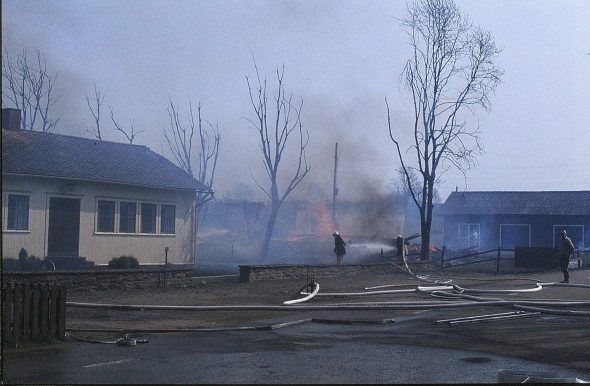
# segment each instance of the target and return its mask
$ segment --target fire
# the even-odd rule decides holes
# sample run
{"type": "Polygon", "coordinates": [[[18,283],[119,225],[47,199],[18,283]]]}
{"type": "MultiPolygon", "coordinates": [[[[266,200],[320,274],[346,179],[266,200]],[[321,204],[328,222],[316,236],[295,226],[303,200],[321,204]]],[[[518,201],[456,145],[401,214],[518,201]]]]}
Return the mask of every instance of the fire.
{"type": "Polygon", "coordinates": [[[334,230],[334,226],[332,222],[329,217],[327,209],[323,203],[315,203],[310,206],[310,211],[311,215],[317,222],[315,233],[318,235],[331,235],[334,230]]]}

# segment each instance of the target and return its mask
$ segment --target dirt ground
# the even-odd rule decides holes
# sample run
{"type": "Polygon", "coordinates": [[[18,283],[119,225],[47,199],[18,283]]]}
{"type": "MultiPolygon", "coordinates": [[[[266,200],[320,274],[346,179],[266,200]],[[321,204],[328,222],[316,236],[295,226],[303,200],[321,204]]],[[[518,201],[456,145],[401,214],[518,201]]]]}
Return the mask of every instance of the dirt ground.
{"type": "MultiPolygon", "coordinates": [[[[371,304],[385,302],[419,305],[413,309],[395,309],[383,311],[340,311],[339,318],[345,315],[351,320],[389,317],[411,320],[413,334],[391,335],[390,343],[446,348],[456,348],[537,361],[590,372],[590,317],[544,312],[532,317],[451,326],[447,323],[436,323],[444,319],[516,311],[509,306],[489,305],[475,301],[473,306],[436,309],[428,306],[427,302],[441,302],[452,303],[458,300],[444,300],[418,291],[361,295],[353,295],[360,292],[407,289],[416,289],[420,286],[456,285],[467,290],[491,291],[476,293],[472,296],[512,301],[541,300],[545,303],[556,300],[579,300],[590,301],[590,269],[571,270],[571,286],[547,285],[538,290],[537,281],[551,283],[562,280],[561,272],[546,272],[523,274],[498,274],[467,272],[436,272],[417,277],[402,272],[390,275],[365,276],[330,278],[314,277],[314,281],[320,285],[320,291],[313,299],[291,306],[293,310],[170,311],[150,310],[130,311],[106,309],[67,307],[66,331],[86,339],[110,339],[121,336],[121,332],[150,332],[178,329],[210,328],[251,324],[271,324],[277,321],[297,320],[303,317],[315,317],[316,312],[297,308],[301,306],[356,303],[371,304]]],[[[237,276],[194,278],[191,286],[176,288],[80,293],[67,294],[68,303],[73,302],[130,305],[228,306],[260,305],[279,306],[285,301],[301,297],[298,293],[308,280],[287,280],[245,283],[239,282],[237,276]]],[[[581,306],[543,305],[539,307],[569,311],[590,311],[590,305],[581,306]]]]}

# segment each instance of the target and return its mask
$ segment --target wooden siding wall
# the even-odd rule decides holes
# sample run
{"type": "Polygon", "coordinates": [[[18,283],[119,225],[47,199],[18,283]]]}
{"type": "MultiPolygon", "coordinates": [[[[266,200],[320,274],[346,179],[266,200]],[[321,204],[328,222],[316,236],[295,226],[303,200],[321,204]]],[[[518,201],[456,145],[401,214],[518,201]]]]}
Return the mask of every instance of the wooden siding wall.
{"type": "Polygon", "coordinates": [[[6,226],[8,194],[29,195],[29,229],[25,231],[9,231],[2,228],[2,256],[16,258],[21,248],[25,248],[28,254],[41,258],[47,256],[47,230],[49,203],[51,197],[73,198],[80,199],[80,216],[79,255],[99,265],[106,265],[111,258],[126,255],[136,257],[141,264],[163,264],[165,259],[165,248],[169,247],[168,263],[191,263],[194,259],[195,239],[191,234],[195,229],[194,225],[193,206],[196,192],[148,188],[82,181],[74,183],[74,191],[67,191],[65,180],[37,177],[22,177],[6,176],[2,182],[3,205],[2,210],[3,219],[2,224],[6,226]],[[176,206],[175,235],[149,234],[99,234],[95,232],[97,198],[107,200],[171,204],[176,206]]]}

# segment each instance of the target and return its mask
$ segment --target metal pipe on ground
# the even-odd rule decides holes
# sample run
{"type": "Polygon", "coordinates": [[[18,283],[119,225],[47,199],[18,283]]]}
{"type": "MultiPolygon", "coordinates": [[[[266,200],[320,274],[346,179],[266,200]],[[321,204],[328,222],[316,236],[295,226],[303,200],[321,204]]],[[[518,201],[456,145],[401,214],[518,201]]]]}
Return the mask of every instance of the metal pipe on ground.
{"type": "Polygon", "coordinates": [[[513,311],[511,312],[501,313],[491,314],[472,316],[463,317],[447,319],[438,320],[437,319],[436,324],[441,324],[448,323],[456,321],[468,320],[472,319],[476,319],[484,317],[491,317],[502,316],[513,315],[517,314],[524,313],[524,311],[513,311]]]}
{"type": "Polygon", "coordinates": [[[182,306],[160,305],[132,305],[110,304],[71,302],[66,302],[66,307],[78,308],[107,309],[123,311],[143,311],[147,310],[178,311],[254,311],[258,310],[265,311],[316,311],[320,310],[325,311],[360,310],[419,310],[433,308],[449,308],[466,306],[499,305],[503,306],[511,304],[504,301],[491,301],[489,302],[455,302],[451,303],[447,302],[426,302],[374,303],[347,305],[341,305],[337,304],[329,305],[316,305],[312,306],[304,305],[281,305],[277,306],[265,305],[201,306],[182,306]]]}
{"type": "MultiPolygon", "coordinates": [[[[67,331],[74,332],[116,333],[125,333],[127,338],[130,333],[170,333],[187,332],[191,333],[198,332],[219,332],[242,331],[267,331],[279,329],[307,323],[330,324],[384,324],[396,322],[393,318],[388,318],[372,320],[338,320],[319,318],[307,318],[293,321],[268,325],[250,326],[211,327],[191,328],[146,329],[133,329],[129,328],[119,329],[106,328],[102,329],[76,328],[71,328],[67,331]]],[[[101,341],[83,340],[92,343],[104,343],[106,344],[117,343],[117,341],[101,341]]],[[[73,337],[70,333],[66,335],[75,340],[83,341],[82,339],[73,337]]],[[[137,340],[137,343],[147,343],[147,340],[137,340]]]]}
{"type": "Polygon", "coordinates": [[[488,317],[483,317],[471,319],[464,320],[460,320],[449,322],[449,325],[453,326],[454,325],[473,323],[489,321],[496,321],[510,319],[528,317],[536,316],[540,316],[540,312],[536,312],[530,313],[522,313],[511,315],[498,316],[488,317]]]}

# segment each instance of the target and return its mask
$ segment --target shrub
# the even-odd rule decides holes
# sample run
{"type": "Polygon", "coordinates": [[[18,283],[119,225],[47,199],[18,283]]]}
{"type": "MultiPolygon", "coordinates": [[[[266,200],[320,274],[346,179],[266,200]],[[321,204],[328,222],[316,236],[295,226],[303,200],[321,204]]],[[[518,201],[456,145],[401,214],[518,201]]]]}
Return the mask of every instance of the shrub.
{"type": "Polygon", "coordinates": [[[27,251],[22,247],[18,255],[18,259],[12,258],[2,258],[2,266],[3,270],[10,271],[37,271],[41,270],[41,260],[33,255],[29,256],[27,251]]]}
{"type": "Polygon", "coordinates": [[[33,271],[39,271],[41,270],[41,266],[42,260],[33,255],[31,255],[27,258],[26,263],[26,267],[22,270],[33,271]]]}
{"type": "Polygon", "coordinates": [[[122,256],[118,257],[113,257],[108,263],[108,268],[113,269],[123,269],[138,268],[139,266],[137,259],[132,256],[122,256]]]}
{"type": "Polygon", "coordinates": [[[9,257],[5,258],[3,256],[2,261],[2,269],[5,271],[20,271],[20,263],[18,259],[9,257]]]}

